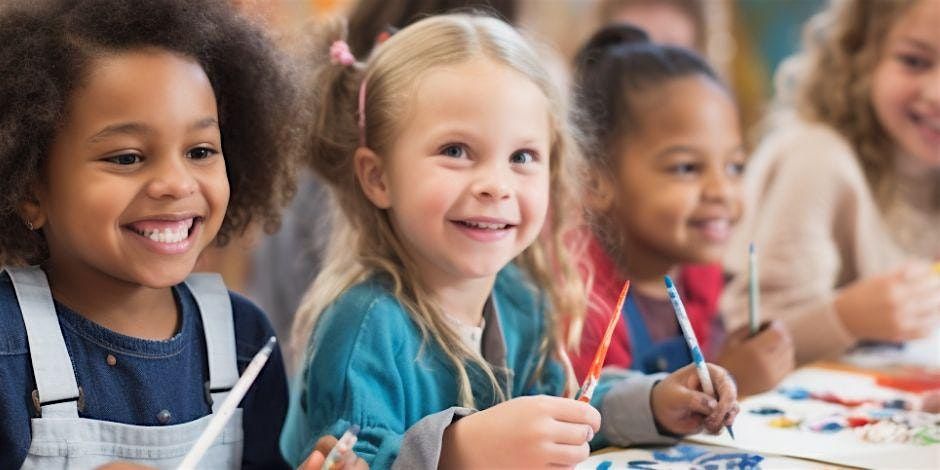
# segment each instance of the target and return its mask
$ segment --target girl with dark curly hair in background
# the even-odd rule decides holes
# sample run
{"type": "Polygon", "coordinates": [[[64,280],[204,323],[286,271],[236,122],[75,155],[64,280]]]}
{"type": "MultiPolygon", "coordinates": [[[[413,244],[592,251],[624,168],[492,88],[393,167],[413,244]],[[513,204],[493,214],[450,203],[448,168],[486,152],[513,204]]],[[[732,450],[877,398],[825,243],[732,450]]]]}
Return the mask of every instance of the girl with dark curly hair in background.
{"type": "MultiPolygon", "coordinates": [[[[158,466],[175,466],[187,452],[250,359],[274,333],[262,312],[247,300],[226,290],[218,276],[190,275],[203,248],[241,233],[250,222],[275,227],[278,211],[292,191],[291,158],[296,153],[289,119],[297,117],[295,89],[285,64],[261,30],[236,14],[232,5],[219,1],[51,0],[7,3],[0,10],[0,111],[0,259],[7,267],[0,275],[0,447],[0,468],[89,468],[118,458],[158,466]]],[[[276,468],[285,465],[276,447],[287,404],[287,386],[280,352],[276,350],[221,436],[200,464],[212,468],[276,468]]]]}

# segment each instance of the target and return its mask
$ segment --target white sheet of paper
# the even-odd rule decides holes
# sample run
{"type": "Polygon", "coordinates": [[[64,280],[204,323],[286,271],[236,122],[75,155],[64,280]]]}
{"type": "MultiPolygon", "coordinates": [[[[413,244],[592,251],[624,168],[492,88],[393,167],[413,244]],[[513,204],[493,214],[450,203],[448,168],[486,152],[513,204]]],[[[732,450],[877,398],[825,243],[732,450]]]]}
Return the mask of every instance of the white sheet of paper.
{"type": "MultiPolygon", "coordinates": [[[[770,427],[767,422],[774,417],[751,414],[749,410],[764,407],[773,407],[783,410],[788,414],[809,419],[846,411],[846,407],[814,400],[791,400],[775,390],[770,392],[753,396],[741,401],[741,411],[734,424],[736,440],[732,440],[725,432],[717,436],[702,434],[688,437],[689,441],[727,446],[751,451],[760,454],[767,453],[797,457],[844,465],[871,468],[901,468],[906,469],[925,468],[940,469],[940,444],[926,446],[907,443],[873,443],[864,441],[851,428],[832,433],[824,433],[801,429],[783,429],[770,427]]],[[[888,399],[909,397],[908,394],[877,386],[871,377],[863,375],[816,368],[803,368],[793,373],[784,380],[780,387],[801,387],[814,392],[833,392],[844,398],[888,399]]]]}
{"type": "Polygon", "coordinates": [[[940,328],[938,328],[929,335],[923,338],[906,342],[901,347],[883,346],[869,346],[857,349],[845,355],[840,361],[859,367],[873,369],[887,368],[908,366],[919,367],[931,372],[940,372],[940,328]]]}

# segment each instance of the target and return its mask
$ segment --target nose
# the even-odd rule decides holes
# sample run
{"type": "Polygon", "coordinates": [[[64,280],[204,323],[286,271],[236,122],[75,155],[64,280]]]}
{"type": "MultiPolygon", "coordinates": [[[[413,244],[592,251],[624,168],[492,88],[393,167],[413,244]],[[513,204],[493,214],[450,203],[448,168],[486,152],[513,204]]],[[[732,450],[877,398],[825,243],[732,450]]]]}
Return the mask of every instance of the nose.
{"type": "Polygon", "coordinates": [[[719,167],[713,168],[707,173],[703,187],[703,198],[708,201],[720,202],[723,203],[729,201],[734,190],[735,183],[730,176],[726,174],[724,165],[719,167]]]}
{"type": "Polygon", "coordinates": [[[188,163],[183,156],[174,156],[154,157],[155,162],[151,169],[151,176],[147,188],[147,195],[155,199],[182,199],[195,193],[198,189],[198,183],[188,163]]]}
{"type": "Polygon", "coordinates": [[[472,191],[474,196],[481,200],[497,201],[507,199],[511,196],[511,185],[510,183],[511,177],[506,173],[511,170],[500,168],[499,165],[492,164],[481,166],[478,170],[472,185],[472,191]]]}

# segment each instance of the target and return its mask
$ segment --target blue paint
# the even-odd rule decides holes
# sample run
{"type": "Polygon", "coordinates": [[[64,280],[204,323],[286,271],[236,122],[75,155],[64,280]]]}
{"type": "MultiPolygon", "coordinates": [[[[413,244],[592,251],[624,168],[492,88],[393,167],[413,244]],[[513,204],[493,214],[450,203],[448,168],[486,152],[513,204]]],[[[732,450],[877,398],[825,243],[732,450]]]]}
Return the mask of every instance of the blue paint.
{"type": "Polygon", "coordinates": [[[756,470],[760,468],[760,464],[764,459],[762,455],[740,452],[722,453],[714,454],[705,449],[694,446],[680,444],[665,450],[653,451],[653,461],[647,460],[633,460],[627,462],[627,468],[645,470],[661,470],[667,466],[671,468],[676,464],[683,464],[688,463],[690,468],[709,470],[756,470]]]}
{"type": "Polygon", "coordinates": [[[820,426],[815,426],[811,428],[815,431],[819,432],[828,433],[832,433],[840,431],[844,428],[840,423],[834,422],[828,422],[820,426]]]}
{"type": "Polygon", "coordinates": [[[697,364],[705,361],[700,349],[697,345],[691,351],[693,362],[697,364]]]}
{"type": "Polygon", "coordinates": [[[708,453],[708,451],[697,447],[679,444],[665,451],[653,451],[653,457],[657,460],[663,462],[690,462],[708,453]]]}
{"type": "Polygon", "coordinates": [[[761,408],[751,409],[749,412],[752,414],[767,416],[774,415],[781,415],[785,413],[781,410],[773,407],[759,407],[761,408]]]}
{"type": "Polygon", "coordinates": [[[612,463],[611,461],[602,461],[596,468],[596,470],[607,470],[611,467],[612,463]]]}
{"type": "Polygon", "coordinates": [[[707,456],[694,462],[696,465],[704,467],[707,470],[720,470],[724,469],[743,470],[755,470],[760,468],[760,464],[765,458],[757,454],[739,453],[730,453],[728,454],[719,454],[707,456]]]}
{"type": "Polygon", "coordinates": [[[889,408],[887,409],[874,409],[866,410],[865,412],[869,418],[877,420],[889,419],[890,418],[898,413],[898,409],[889,408]]]}
{"type": "Polygon", "coordinates": [[[653,470],[657,470],[659,462],[653,461],[635,460],[627,462],[627,469],[653,470]]]}
{"type": "Polygon", "coordinates": [[[883,403],[883,407],[887,409],[899,410],[903,410],[908,408],[908,404],[906,400],[902,399],[895,399],[893,400],[888,400],[883,403]]]}
{"type": "Polygon", "coordinates": [[[803,388],[795,387],[791,388],[784,388],[778,389],[778,392],[782,394],[788,398],[792,400],[804,400],[810,398],[811,395],[809,391],[803,388]]]}

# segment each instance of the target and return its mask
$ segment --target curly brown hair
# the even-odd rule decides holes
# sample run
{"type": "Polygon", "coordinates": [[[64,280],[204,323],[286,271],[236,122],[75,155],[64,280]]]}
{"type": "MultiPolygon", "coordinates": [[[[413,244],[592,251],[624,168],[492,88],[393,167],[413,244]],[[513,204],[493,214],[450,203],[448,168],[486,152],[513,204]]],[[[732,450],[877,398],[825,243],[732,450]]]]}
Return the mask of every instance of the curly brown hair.
{"type": "Polygon", "coordinates": [[[0,136],[0,177],[5,191],[0,192],[0,264],[40,263],[47,249],[40,231],[29,231],[17,210],[40,178],[52,141],[61,123],[71,92],[81,83],[92,60],[104,54],[154,46],[192,58],[202,66],[215,92],[231,194],[226,214],[216,240],[220,246],[255,222],[271,232],[279,225],[279,211],[294,192],[293,167],[300,140],[293,122],[301,117],[299,93],[286,58],[277,51],[262,29],[237,13],[232,5],[222,0],[150,0],[146,2],[128,2],[124,0],[13,0],[0,8],[0,136]]]}
{"type": "Polygon", "coordinates": [[[804,30],[804,45],[807,56],[807,73],[801,80],[796,97],[796,109],[804,118],[829,125],[846,138],[855,150],[868,182],[880,204],[884,204],[893,187],[893,159],[894,143],[877,118],[871,99],[872,73],[882,55],[883,44],[892,25],[916,0],[852,0],[848,1],[832,1],[829,7],[813,17],[804,30]]]}

